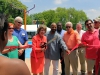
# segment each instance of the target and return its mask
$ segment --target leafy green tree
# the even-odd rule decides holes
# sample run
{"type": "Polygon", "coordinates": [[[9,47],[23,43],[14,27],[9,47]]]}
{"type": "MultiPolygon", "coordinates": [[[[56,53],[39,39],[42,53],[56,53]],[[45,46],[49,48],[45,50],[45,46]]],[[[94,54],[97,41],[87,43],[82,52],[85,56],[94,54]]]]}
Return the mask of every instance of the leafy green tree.
{"type": "Polygon", "coordinates": [[[49,27],[53,21],[54,22],[57,23],[58,22],[62,22],[63,24],[63,28],[65,28],[65,23],[69,21],[71,21],[73,23],[74,27],[75,30],[75,28],[77,23],[79,22],[83,23],[87,18],[87,16],[84,11],[80,10],[76,10],[75,8],[67,8],[69,9],[59,7],[55,10],[51,10],[40,12],[42,13],[31,14],[30,17],[34,17],[31,19],[35,20],[39,19],[37,20],[44,20],[46,25],[49,27]]]}
{"type": "Polygon", "coordinates": [[[63,26],[63,28],[65,28],[65,24],[67,21],[68,14],[66,13],[68,12],[66,8],[63,8],[59,7],[55,10],[56,14],[57,18],[56,16],[57,21],[55,22],[62,22],[63,26]]]}
{"type": "Polygon", "coordinates": [[[8,22],[13,23],[14,23],[14,18],[10,17],[9,19],[8,17],[8,22]]]}
{"type": "Polygon", "coordinates": [[[18,0],[0,0],[0,13],[3,13],[7,15],[8,17],[8,19],[11,23],[13,19],[17,16],[19,16],[23,17],[23,10],[28,8],[24,5],[18,0]],[[9,20],[9,18],[10,18],[10,19],[9,20]]]}
{"type": "Polygon", "coordinates": [[[30,16],[27,15],[26,20],[27,25],[28,24],[32,24],[32,18],[31,20],[30,16]]]}
{"type": "Polygon", "coordinates": [[[68,11],[68,15],[67,20],[72,22],[73,24],[73,28],[75,29],[76,28],[76,24],[80,22],[81,23],[83,23],[87,18],[87,16],[84,11],[80,10],[76,10],[75,8],[71,8],[67,9],[68,11]]]}

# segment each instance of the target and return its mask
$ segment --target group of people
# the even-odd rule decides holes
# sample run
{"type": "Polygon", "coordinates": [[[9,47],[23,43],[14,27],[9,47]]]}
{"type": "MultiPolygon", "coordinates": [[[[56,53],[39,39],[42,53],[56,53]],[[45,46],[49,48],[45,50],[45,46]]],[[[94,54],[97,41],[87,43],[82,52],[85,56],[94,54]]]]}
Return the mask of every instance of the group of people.
{"type": "MultiPolygon", "coordinates": [[[[74,75],[78,75],[78,57],[79,57],[81,68],[81,75],[85,75],[86,71],[87,73],[87,75],[92,75],[92,71],[94,68],[94,75],[99,75],[100,71],[99,73],[100,53],[100,47],[99,49],[100,42],[99,44],[100,36],[100,29],[99,31],[100,23],[100,18],[97,18],[92,21],[91,19],[86,20],[85,23],[86,31],[82,30],[82,25],[81,23],[77,23],[76,26],[76,30],[73,29],[73,24],[70,22],[66,22],[65,26],[67,30],[63,30],[61,22],[56,23],[52,23],[50,26],[51,29],[49,33],[46,33],[47,28],[46,25],[39,25],[38,30],[37,28],[37,33],[32,39],[32,51],[30,55],[31,57],[31,71],[33,74],[34,75],[49,75],[49,70],[50,64],[52,61],[53,67],[53,75],[58,75],[59,63],[59,58],[61,62],[61,68],[62,72],[61,75],[70,75],[70,64],[72,68],[72,74],[74,75]],[[85,60],[87,65],[87,71],[86,69],[85,60]]],[[[28,44],[28,36],[26,31],[25,30],[21,28],[23,20],[20,16],[16,17],[14,21],[14,24],[7,22],[4,15],[2,14],[0,14],[0,56],[0,61],[1,59],[0,66],[0,75],[30,75],[29,69],[27,67],[24,61],[25,59],[25,49],[28,44]],[[18,48],[5,48],[8,46],[18,46],[18,48]],[[18,59],[13,59],[13,58],[17,58],[18,59]],[[23,60],[18,60],[21,59],[23,60]],[[9,68],[10,66],[10,70],[9,68]]]]}
{"type": "Polygon", "coordinates": [[[2,52],[3,55],[8,57],[11,58],[18,58],[24,61],[25,61],[25,50],[24,46],[27,46],[28,44],[28,39],[27,32],[23,29],[21,28],[23,20],[22,18],[18,16],[18,17],[15,18],[14,23],[15,24],[11,23],[8,23],[8,31],[7,35],[8,37],[8,41],[6,46],[18,46],[19,48],[14,47],[16,48],[14,48],[10,47],[12,48],[6,48],[5,46],[5,48],[2,52]]]}
{"type": "Polygon", "coordinates": [[[46,27],[40,26],[37,31],[37,35],[35,35],[32,39],[32,47],[33,45],[31,56],[31,60],[32,67],[31,65],[33,75],[37,75],[39,73],[41,75],[43,75],[43,70],[45,75],[49,75],[49,69],[51,61],[52,61],[53,67],[53,75],[58,75],[58,68],[59,58],[61,61],[61,66],[62,74],[60,75],[70,75],[70,64],[71,66],[73,71],[73,75],[78,75],[78,57],[80,61],[81,68],[80,73],[81,71],[81,75],[85,75],[87,71],[87,74],[88,75],[92,75],[92,71],[94,68],[94,75],[98,75],[99,71],[99,67],[98,66],[100,61],[99,50],[99,40],[100,32],[98,28],[99,28],[100,24],[100,18],[97,18],[92,21],[91,19],[86,20],[85,23],[86,31],[82,30],[82,25],[81,23],[77,23],[76,26],[76,30],[73,29],[73,24],[70,22],[65,23],[66,31],[62,29],[62,23],[60,22],[56,23],[52,23],[50,27],[51,29],[52,30],[48,33],[46,33],[46,27]],[[36,51],[36,56],[35,57],[34,53],[34,49],[36,51]],[[86,69],[85,60],[87,65],[87,70],[86,69]],[[37,56],[37,60],[39,61],[36,61],[36,57],[37,56]],[[34,64],[32,64],[33,63],[34,61],[34,64]],[[45,57],[45,61],[44,59],[45,57]],[[43,69],[44,67],[44,71],[43,69]]]}

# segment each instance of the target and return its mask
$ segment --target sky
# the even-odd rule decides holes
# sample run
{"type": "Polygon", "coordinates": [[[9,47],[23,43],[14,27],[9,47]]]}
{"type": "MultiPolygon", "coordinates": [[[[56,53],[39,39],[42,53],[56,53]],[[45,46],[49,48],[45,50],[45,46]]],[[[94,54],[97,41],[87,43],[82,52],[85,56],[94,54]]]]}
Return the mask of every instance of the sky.
{"type": "Polygon", "coordinates": [[[83,10],[86,14],[88,18],[93,19],[98,18],[96,17],[100,16],[100,0],[20,0],[22,3],[28,7],[28,10],[32,8],[33,8],[33,7],[35,3],[35,7],[32,11],[31,9],[28,14],[31,15],[29,14],[33,14],[41,12],[52,9],[53,10],[54,10],[58,7],[67,8],[73,7],[77,10],[83,10]]]}

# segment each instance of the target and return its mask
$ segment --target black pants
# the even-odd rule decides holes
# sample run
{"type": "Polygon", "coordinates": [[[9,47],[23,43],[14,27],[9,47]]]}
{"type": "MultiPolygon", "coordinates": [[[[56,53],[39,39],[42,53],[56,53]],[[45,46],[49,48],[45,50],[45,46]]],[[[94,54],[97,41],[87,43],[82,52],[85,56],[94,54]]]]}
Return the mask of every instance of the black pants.
{"type": "Polygon", "coordinates": [[[95,65],[93,68],[93,75],[95,75],[95,65]]]}
{"type": "Polygon", "coordinates": [[[98,75],[100,75],[100,64],[99,66],[98,75]]]}
{"type": "Polygon", "coordinates": [[[25,61],[25,49],[21,56],[19,56],[19,60],[20,59],[24,61],[25,61]]]}
{"type": "Polygon", "coordinates": [[[60,54],[61,66],[61,71],[62,71],[61,75],[65,75],[65,69],[64,58],[63,59],[61,55],[62,49],[60,49],[60,54]]]}

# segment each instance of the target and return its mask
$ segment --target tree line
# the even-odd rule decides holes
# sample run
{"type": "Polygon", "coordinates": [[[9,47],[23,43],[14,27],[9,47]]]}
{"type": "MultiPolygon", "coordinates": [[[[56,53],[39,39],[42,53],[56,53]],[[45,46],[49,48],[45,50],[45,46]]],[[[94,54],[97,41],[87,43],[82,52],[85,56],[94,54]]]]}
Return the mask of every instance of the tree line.
{"type": "Polygon", "coordinates": [[[74,8],[67,8],[69,9],[65,8],[58,7],[56,10],[50,10],[44,11],[40,13],[32,14],[31,13],[30,18],[32,18],[32,20],[40,20],[41,21],[42,19],[43,23],[44,23],[49,27],[52,22],[57,22],[55,23],[60,22],[64,23],[63,24],[64,29],[66,27],[64,27],[66,22],[69,21],[70,21],[74,24],[73,25],[75,29],[75,25],[80,22],[80,23],[84,24],[84,21],[88,18],[86,14],[83,10],[77,10],[74,8]]]}

